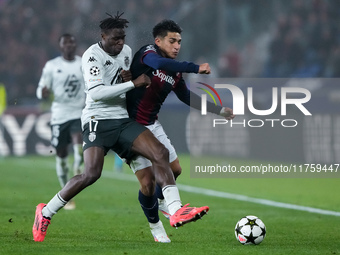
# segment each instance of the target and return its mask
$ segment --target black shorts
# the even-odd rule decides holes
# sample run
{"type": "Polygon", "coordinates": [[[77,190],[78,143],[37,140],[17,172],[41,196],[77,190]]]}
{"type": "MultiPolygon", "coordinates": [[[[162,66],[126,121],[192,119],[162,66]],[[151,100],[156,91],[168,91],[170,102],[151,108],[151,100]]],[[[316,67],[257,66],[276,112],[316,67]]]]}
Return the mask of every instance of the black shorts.
{"type": "Polygon", "coordinates": [[[77,133],[81,133],[82,132],[81,125],[81,120],[79,119],[75,119],[66,122],[62,124],[59,124],[51,125],[51,130],[52,134],[51,141],[51,145],[57,149],[66,147],[67,146],[72,142],[72,139],[71,134],[77,133]]]}
{"type": "Polygon", "coordinates": [[[83,136],[83,151],[90,147],[101,147],[105,152],[105,156],[110,149],[114,151],[122,158],[129,160],[136,155],[131,150],[132,145],[134,141],[140,134],[146,130],[144,126],[129,118],[124,119],[102,120],[92,120],[84,125],[83,136]]]}

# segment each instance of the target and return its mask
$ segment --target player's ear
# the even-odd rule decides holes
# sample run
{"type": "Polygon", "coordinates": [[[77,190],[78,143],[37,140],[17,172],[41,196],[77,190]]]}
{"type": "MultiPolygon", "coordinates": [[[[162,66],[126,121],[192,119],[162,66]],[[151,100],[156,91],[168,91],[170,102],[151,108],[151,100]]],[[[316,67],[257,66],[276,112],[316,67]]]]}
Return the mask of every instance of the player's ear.
{"type": "Polygon", "coordinates": [[[62,51],[63,48],[64,38],[62,37],[59,41],[59,47],[62,51]]]}
{"type": "Polygon", "coordinates": [[[156,37],[155,40],[155,44],[158,46],[160,46],[161,40],[159,37],[156,37]]]}

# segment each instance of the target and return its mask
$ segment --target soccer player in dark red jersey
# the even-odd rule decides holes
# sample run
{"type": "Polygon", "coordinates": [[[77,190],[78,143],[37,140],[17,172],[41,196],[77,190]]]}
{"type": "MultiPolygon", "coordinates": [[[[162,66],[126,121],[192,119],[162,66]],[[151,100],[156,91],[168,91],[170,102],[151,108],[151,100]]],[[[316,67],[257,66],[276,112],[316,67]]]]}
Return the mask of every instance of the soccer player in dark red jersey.
{"type": "MultiPolygon", "coordinates": [[[[190,106],[199,109],[201,100],[199,96],[193,93],[188,89],[182,76],[182,73],[189,73],[210,74],[211,70],[208,63],[198,65],[191,62],[179,62],[175,60],[179,53],[181,46],[181,34],[182,30],[173,20],[163,20],[153,28],[153,35],[155,39],[155,44],[146,45],[139,50],[134,56],[130,69],[132,76],[132,80],[142,74],[146,74],[151,80],[151,85],[147,87],[142,87],[136,88],[127,92],[127,106],[129,117],[146,126],[169,151],[169,163],[175,178],[179,176],[182,170],[175,150],[163,129],[159,121],[157,116],[164,101],[170,92],[174,91],[177,96],[181,101],[190,106]]],[[[141,185],[139,192],[139,200],[142,208],[149,222],[152,234],[166,237],[166,233],[158,216],[158,208],[166,217],[172,214],[168,209],[164,200],[160,186],[156,184],[156,190],[153,189],[154,185],[148,181],[150,176],[154,176],[151,162],[142,156],[139,156],[131,162],[130,166],[139,180],[141,185]]],[[[228,120],[234,118],[233,112],[231,108],[215,106],[213,103],[207,103],[207,111],[223,116],[228,120]]]]}

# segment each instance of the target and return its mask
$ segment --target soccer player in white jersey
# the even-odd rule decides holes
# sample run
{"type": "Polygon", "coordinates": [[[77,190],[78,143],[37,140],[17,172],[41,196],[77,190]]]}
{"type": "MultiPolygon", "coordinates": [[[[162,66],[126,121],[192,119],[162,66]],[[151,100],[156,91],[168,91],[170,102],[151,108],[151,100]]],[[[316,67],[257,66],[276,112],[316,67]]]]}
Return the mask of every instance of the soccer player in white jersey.
{"type": "MultiPolygon", "coordinates": [[[[68,160],[68,147],[72,142],[74,155],[73,170],[74,175],[81,173],[81,165],[83,161],[82,138],[81,121],[80,119],[85,103],[84,82],[81,69],[81,57],[76,55],[76,40],[74,36],[70,34],[63,34],[59,40],[59,44],[62,55],[48,61],[45,65],[43,69],[36,93],[39,99],[47,99],[52,92],[54,97],[51,108],[51,118],[50,122],[52,131],[51,144],[56,150],[56,171],[61,187],[64,187],[68,180],[69,171],[68,160]]],[[[75,209],[75,202],[71,201],[63,208],[68,209],[75,209]]]]}
{"type": "MultiPolygon", "coordinates": [[[[148,86],[152,83],[144,73],[131,81],[131,72],[128,71],[132,57],[130,47],[125,44],[125,31],[128,21],[118,14],[114,17],[111,16],[100,22],[101,34],[101,41],[91,46],[85,52],[82,58],[82,66],[85,83],[86,103],[82,116],[84,161],[84,173],[74,176],[47,204],[41,203],[37,206],[34,224],[32,229],[34,240],[40,242],[44,240],[52,216],[70,200],[85,188],[98,180],[101,175],[105,156],[109,150],[113,150],[121,156],[129,161],[138,155],[142,155],[152,162],[154,171],[140,177],[137,170],[136,174],[139,180],[144,179],[155,185],[155,181],[160,184],[170,213],[170,221],[174,227],[179,226],[197,219],[208,211],[209,207],[194,207],[182,206],[178,189],[175,182],[174,176],[169,165],[169,151],[154,136],[147,128],[129,118],[126,108],[125,93],[135,87],[148,86]]],[[[155,241],[166,242],[160,230],[155,237],[155,241]]]]}

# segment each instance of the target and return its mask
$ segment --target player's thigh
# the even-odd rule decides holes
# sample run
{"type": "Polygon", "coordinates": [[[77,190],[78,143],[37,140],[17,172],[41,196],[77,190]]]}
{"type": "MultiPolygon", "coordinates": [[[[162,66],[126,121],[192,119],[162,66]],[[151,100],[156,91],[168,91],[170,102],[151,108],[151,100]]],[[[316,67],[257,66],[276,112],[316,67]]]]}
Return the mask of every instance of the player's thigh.
{"type": "Polygon", "coordinates": [[[169,157],[169,153],[168,151],[162,143],[154,136],[150,130],[147,129],[139,135],[135,140],[132,147],[132,151],[139,155],[143,156],[152,161],[152,162],[162,160],[166,160],[168,163],[169,157]]]}
{"type": "MultiPolygon", "coordinates": [[[[170,166],[173,165],[172,171],[178,175],[180,174],[181,170],[178,159],[175,149],[171,143],[170,139],[167,136],[161,124],[157,121],[152,125],[146,126],[150,131],[156,137],[158,141],[162,143],[169,152],[169,160],[170,166]]],[[[142,156],[138,156],[132,160],[130,164],[130,167],[135,174],[137,170],[143,169],[152,166],[152,165],[151,161],[146,158],[142,156]]]]}
{"type": "Polygon", "coordinates": [[[171,142],[171,141],[166,134],[160,122],[158,121],[156,121],[153,125],[147,126],[147,127],[162,144],[168,149],[169,153],[169,161],[170,163],[175,161],[178,157],[174,147],[171,142]]]}
{"type": "Polygon", "coordinates": [[[87,148],[84,152],[84,174],[87,175],[99,177],[103,168],[105,152],[104,149],[96,146],[94,146],[87,148]]]}
{"type": "Polygon", "coordinates": [[[68,152],[67,148],[71,140],[69,128],[69,124],[67,121],[66,123],[58,124],[51,125],[51,135],[52,133],[51,140],[51,145],[56,149],[56,153],[59,157],[63,158],[67,156],[68,152]]]}
{"type": "Polygon", "coordinates": [[[109,150],[112,149],[117,142],[120,132],[120,121],[112,120],[92,120],[92,118],[89,122],[84,124],[83,131],[82,136],[83,134],[83,149],[84,151],[91,147],[99,147],[103,149],[106,155],[109,150]]]}
{"type": "Polygon", "coordinates": [[[146,158],[142,156],[138,155],[129,162],[129,165],[132,171],[136,174],[137,171],[147,168],[152,166],[152,165],[151,161],[146,158]]]}
{"type": "Polygon", "coordinates": [[[128,162],[137,155],[136,151],[133,150],[133,146],[135,142],[143,132],[147,130],[144,126],[131,119],[124,119],[121,123],[121,125],[119,129],[119,134],[117,138],[117,141],[112,149],[122,158],[126,159],[128,162]]]}
{"type": "Polygon", "coordinates": [[[113,145],[115,140],[117,140],[116,136],[118,131],[113,128],[112,129],[113,123],[107,121],[97,120],[92,120],[84,125],[83,136],[83,147],[84,169],[84,174],[87,176],[99,178],[102,170],[105,156],[109,150],[113,145]]]}
{"type": "Polygon", "coordinates": [[[157,139],[168,149],[169,153],[169,159],[170,167],[173,173],[175,178],[177,178],[181,173],[182,169],[179,163],[178,157],[175,149],[171,142],[171,141],[166,134],[160,122],[156,121],[153,125],[148,126],[148,127],[152,132],[157,139]]]}
{"type": "Polygon", "coordinates": [[[168,157],[167,151],[163,144],[160,143],[151,132],[144,126],[132,120],[121,128],[121,132],[117,143],[114,150],[123,158],[127,159],[128,162],[137,155],[141,155],[151,160],[157,160],[164,157],[168,157]]]}

